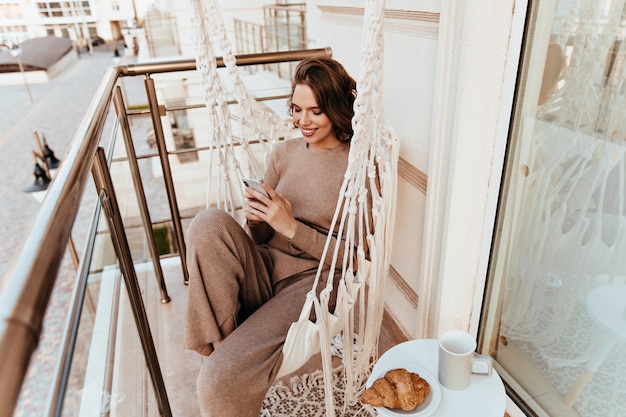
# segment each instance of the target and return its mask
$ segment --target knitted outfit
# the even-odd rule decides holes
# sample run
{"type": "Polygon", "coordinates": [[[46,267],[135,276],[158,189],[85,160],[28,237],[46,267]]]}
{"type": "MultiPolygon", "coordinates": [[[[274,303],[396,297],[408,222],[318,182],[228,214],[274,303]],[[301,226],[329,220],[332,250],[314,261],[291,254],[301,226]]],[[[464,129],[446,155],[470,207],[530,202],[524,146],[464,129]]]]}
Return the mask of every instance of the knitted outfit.
{"type": "MultiPolygon", "coordinates": [[[[266,394],[282,364],[282,348],[290,325],[298,319],[307,293],[311,290],[335,210],[348,162],[349,143],[342,143],[330,150],[312,152],[303,139],[293,139],[279,144],[271,154],[264,181],[290,201],[297,224],[295,236],[289,240],[264,223],[244,230],[229,214],[217,209],[202,210],[192,221],[187,234],[187,256],[189,275],[189,292],[185,332],[185,347],[206,356],[197,379],[197,390],[203,417],[258,417],[266,394]],[[237,324],[236,329],[225,338],[221,330],[229,321],[237,324]],[[224,340],[215,351],[212,343],[224,340]]],[[[329,266],[325,265],[318,291],[325,287],[329,266]]],[[[334,248],[334,239],[325,260],[330,262],[334,248]]],[[[340,265],[334,274],[340,274],[340,265]]],[[[339,259],[344,259],[340,249],[339,259]]]]}

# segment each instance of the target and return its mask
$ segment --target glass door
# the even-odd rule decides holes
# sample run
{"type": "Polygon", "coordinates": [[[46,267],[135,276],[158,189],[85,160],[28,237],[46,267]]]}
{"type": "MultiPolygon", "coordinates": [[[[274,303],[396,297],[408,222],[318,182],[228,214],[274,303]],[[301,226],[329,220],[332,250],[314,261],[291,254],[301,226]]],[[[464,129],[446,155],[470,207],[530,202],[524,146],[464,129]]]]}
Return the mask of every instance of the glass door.
{"type": "Polygon", "coordinates": [[[625,192],[626,154],[626,78],[625,59],[626,5],[624,0],[544,0],[531,3],[514,114],[489,276],[489,293],[481,328],[483,342],[496,359],[500,371],[517,396],[516,400],[521,407],[538,415],[566,417],[605,417],[626,415],[626,228],[625,192]]]}

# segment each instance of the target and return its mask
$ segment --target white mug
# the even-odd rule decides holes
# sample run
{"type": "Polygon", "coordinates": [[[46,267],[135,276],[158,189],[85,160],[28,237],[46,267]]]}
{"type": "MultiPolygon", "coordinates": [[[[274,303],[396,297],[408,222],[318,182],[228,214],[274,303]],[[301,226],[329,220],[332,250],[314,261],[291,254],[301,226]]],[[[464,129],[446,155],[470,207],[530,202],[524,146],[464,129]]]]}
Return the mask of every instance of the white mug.
{"type": "Polygon", "coordinates": [[[472,374],[490,376],[492,372],[492,358],[488,355],[483,355],[475,353],[477,345],[475,340],[469,333],[459,330],[451,330],[441,333],[438,340],[439,344],[438,377],[440,383],[446,388],[453,390],[465,390],[470,384],[472,374]]]}

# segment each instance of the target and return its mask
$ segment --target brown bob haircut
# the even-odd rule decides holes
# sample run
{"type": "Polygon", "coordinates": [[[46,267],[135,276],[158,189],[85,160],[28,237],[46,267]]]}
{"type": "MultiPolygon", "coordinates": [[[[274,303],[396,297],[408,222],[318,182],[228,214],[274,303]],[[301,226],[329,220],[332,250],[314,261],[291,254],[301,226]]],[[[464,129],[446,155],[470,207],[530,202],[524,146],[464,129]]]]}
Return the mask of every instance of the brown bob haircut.
{"type": "MultiPolygon", "coordinates": [[[[323,57],[319,58],[309,58],[301,61],[296,68],[292,85],[292,96],[296,85],[301,84],[309,85],[321,110],[332,123],[334,132],[339,141],[345,142],[350,140],[353,136],[352,119],[354,115],[353,107],[356,96],[356,82],[339,62],[330,58],[323,57]]],[[[293,115],[293,106],[290,98],[288,103],[289,107],[289,114],[293,115]]]]}

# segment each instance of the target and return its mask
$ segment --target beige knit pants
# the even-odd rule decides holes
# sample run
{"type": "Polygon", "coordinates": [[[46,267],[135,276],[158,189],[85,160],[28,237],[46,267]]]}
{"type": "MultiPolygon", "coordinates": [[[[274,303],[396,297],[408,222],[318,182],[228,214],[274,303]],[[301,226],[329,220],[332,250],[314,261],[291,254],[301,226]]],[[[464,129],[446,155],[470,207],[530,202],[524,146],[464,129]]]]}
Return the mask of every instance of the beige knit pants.
{"type": "Polygon", "coordinates": [[[316,270],[306,271],[281,281],[275,286],[271,285],[271,261],[263,245],[256,245],[237,222],[223,210],[209,209],[199,213],[190,225],[187,238],[187,255],[189,275],[189,290],[185,335],[185,346],[206,356],[197,379],[197,392],[203,417],[258,417],[266,394],[273,382],[282,362],[282,347],[291,323],[297,320],[307,293],[311,290],[316,270]],[[233,319],[238,326],[232,333],[226,334],[222,331],[233,319]],[[223,340],[215,351],[212,344],[223,340]]]}

